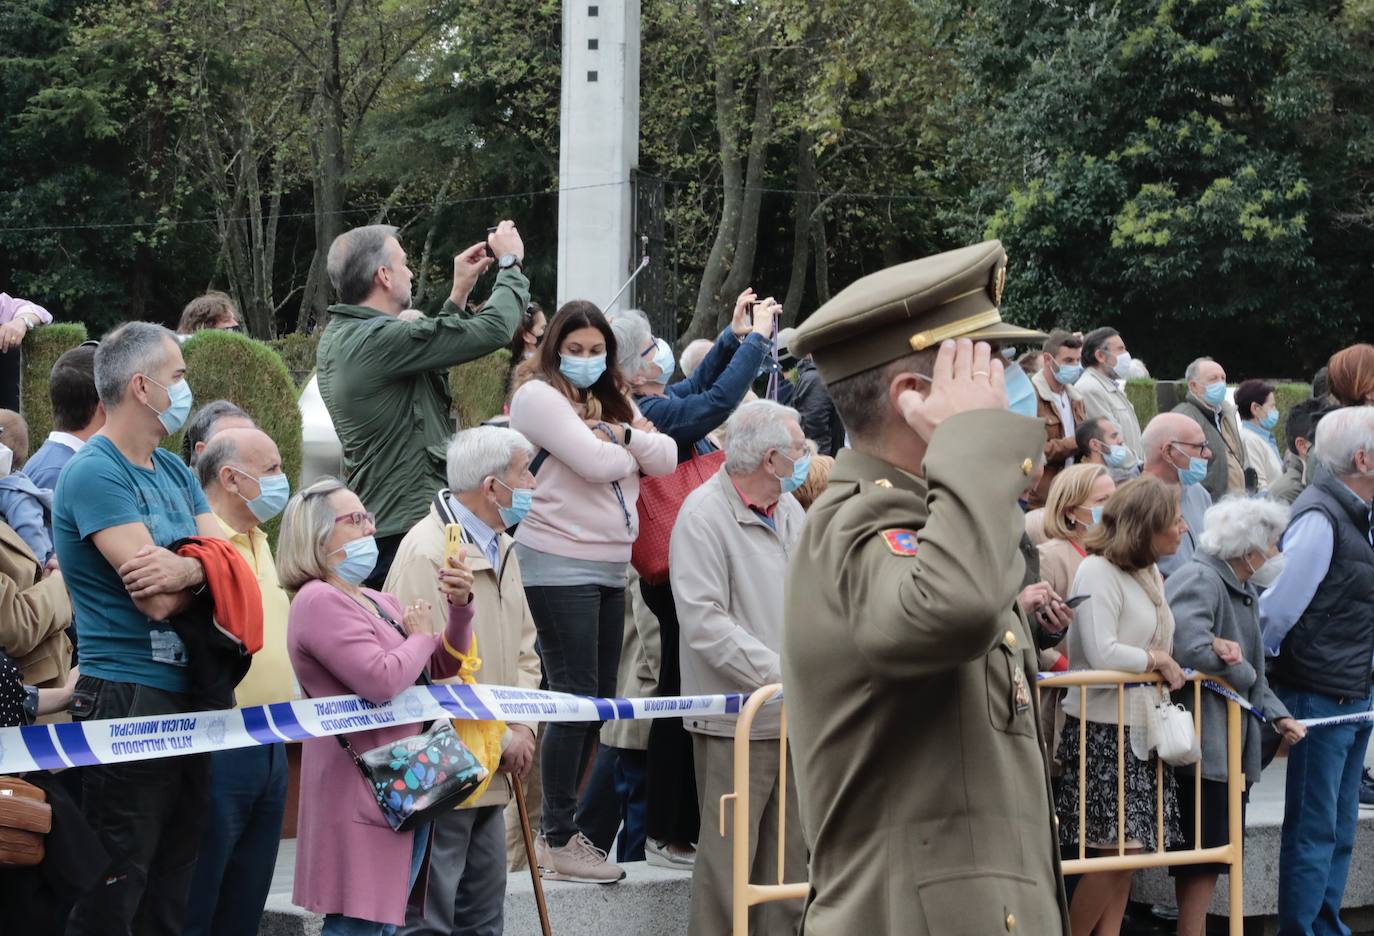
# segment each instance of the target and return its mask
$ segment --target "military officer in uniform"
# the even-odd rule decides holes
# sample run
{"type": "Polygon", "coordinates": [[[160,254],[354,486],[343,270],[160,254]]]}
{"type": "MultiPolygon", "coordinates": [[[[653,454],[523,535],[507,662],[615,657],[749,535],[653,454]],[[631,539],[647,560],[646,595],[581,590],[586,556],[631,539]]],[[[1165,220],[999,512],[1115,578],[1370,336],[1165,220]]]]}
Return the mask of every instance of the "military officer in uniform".
{"type": "Polygon", "coordinates": [[[1032,631],[1015,606],[1024,567],[1018,548],[1025,524],[1017,503],[1047,438],[1041,421],[1009,413],[1001,359],[991,344],[1042,341],[1043,335],[1002,322],[998,311],[1007,261],[1000,243],[993,241],[887,269],[855,282],[810,316],[790,342],[794,355],[811,355],[845,423],[852,447],[839,453],[827,491],[813,506],[790,563],[782,666],[802,822],[812,857],[803,936],[1069,934],[1049,777],[1036,710],[1036,654],[1032,631]]]}

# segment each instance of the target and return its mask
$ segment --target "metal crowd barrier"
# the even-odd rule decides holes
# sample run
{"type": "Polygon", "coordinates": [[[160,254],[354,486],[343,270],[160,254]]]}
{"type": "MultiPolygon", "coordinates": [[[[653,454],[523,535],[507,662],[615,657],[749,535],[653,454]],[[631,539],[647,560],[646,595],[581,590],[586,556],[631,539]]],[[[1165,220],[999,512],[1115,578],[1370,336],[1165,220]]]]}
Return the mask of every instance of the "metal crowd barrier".
{"type": "MultiPolygon", "coordinates": [[[[1085,839],[1086,719],[1079,722],[1079,805],[1078,858],[1063,861],[1063,874],[1070,875],[1191,864],[1216,863],[1229,865],[1229,936],[1243,936],[1243,827],[1241,805],[1243,790],[1241,708],[1227,698],[1228,799],[1229,803],[1228,844],[1220,847],[1164,851],[1163,763],[1156,757],[1156,851],[1127,854],[1125,832],[1125,693],[1128,686],[1162,682],[1157,674],[1138,674],[1109,671],[1073,671],[1041,680],[1039,687],[1078,689],[1081,711],[1086,711],[1087,689],[1117,687],[1117,783],[1118,837],[1116,854],[1088,857],[1085,839]]],[[[787,749],[786,712],[781,708],[777,883],[757,884],[750,881],[750,844],[747,835],[732,835],[732,929],[734,936],[749,936],[748,915],[752,906],[775,901],[806,898],[810,889],[807,881],[789,883],[784,881],[787,749]]],[[[734,791],[720,798],[720,835],[726,837],[727,800],[732,804],[733,830],[749,828],[750,729],[760,708],[783,690],[779,683],[754,691],[740,713],[734,740],[734,791]]],[[[1193,694],[1194,725],[1199,744],[1203,743],[1201,719],[1202,681],[1209,680],[1230,688],[1222,679],[1199,674],[1189,677],[1193,694]]],[[[1194,802],[1200,805],[1194,816],[1194,844],[1201,842],[1201,762],[1193,767],[1194,802]]]]}

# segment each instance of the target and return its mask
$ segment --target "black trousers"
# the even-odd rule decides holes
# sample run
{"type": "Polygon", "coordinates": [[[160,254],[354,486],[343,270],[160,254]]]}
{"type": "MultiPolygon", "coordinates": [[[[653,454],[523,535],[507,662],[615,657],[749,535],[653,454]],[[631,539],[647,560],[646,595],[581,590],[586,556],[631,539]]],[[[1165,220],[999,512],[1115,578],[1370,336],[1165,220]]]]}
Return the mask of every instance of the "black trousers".
{"type": "MultiPolygon", "coordinates": [[[[178,936],[182,933],[187,899],[198,852],[209,793],[209,758],[204,754],[81,768],[83,783],[83,813],[111,859],[100,883],[78,901],[68,922],[67,936],[178,936]]],[[[135,684],[111,682],[89,676],[80,677],[70,708],[75,720],[178,714],[195,710],[188,696],[135,684]]]]}
{"type": "MultiPolygon", "coordinates": [[[[679,718],[663,718],[652,721],[647,751],[646,814],[646,834],[659,841],[679,843],[696,841],[699,833],[700,821],[692,740],[679,718]]],[[[660,624],[661,660],[656,696],[675,696],[681,693],[679,625],[670,583],[651,585],[640,579],[641,596],[660,624]]]]}

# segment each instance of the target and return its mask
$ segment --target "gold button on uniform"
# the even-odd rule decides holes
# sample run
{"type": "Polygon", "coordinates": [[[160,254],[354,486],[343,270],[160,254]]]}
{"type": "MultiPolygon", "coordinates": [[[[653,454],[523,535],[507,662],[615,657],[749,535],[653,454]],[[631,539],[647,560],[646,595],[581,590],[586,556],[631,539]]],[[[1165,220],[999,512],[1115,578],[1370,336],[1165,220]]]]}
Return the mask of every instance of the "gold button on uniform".
{"type": "Polygon", "coordinates": [[[881,477],[874,482],[875,486],[885,489],[891,489],[893,486],[890,480],[881,477]]]}
{"type": "Polygon", "coordinates": [[[1034,468],[1034,464],[1030,458],[1025,458],[1021,466],[1021,470],[1024,476],[1029,477],[1032,475],[1034,468]]]}
{"type": "Polygon", "coordinates": [[[1005,920],[1006,928],[1009,932],[1014,930],[1016,924],[1016,920],[1014,914],[1008,913],[1005,920]]]}
{"type": "Polygon", "coordinates": [[[1015,633],[1011,630],[1006,630],[1004,637],[1004,643],[1009,648],[1015,648],[1017,641],[1015,633]]]}

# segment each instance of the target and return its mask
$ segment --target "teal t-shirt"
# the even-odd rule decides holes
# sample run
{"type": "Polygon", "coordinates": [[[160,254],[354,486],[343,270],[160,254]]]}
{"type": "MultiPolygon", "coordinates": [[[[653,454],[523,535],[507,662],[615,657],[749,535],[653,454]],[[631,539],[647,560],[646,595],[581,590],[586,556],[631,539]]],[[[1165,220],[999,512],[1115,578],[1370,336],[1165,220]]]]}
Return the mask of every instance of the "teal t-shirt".
{"type": "Polygon", "coordinates": [[[95,545],[92,536],[105,529],[131,523],[143,523],[155,544],[162,547],[197,533],[196,515],[211,512],[207,500],[191,471],[173,454],[160,448],[154,452],[152,470],[131,464],[108,438],[96,434],[65,466],[54,494],[53,525],[54,543],[66,585],[71,595],[80,641],[81,673],[110,681],[140,684],[175,692],[188,692],[186,648],[170,624],[152,621],[136,607],[118,574],[95,545]]]}

